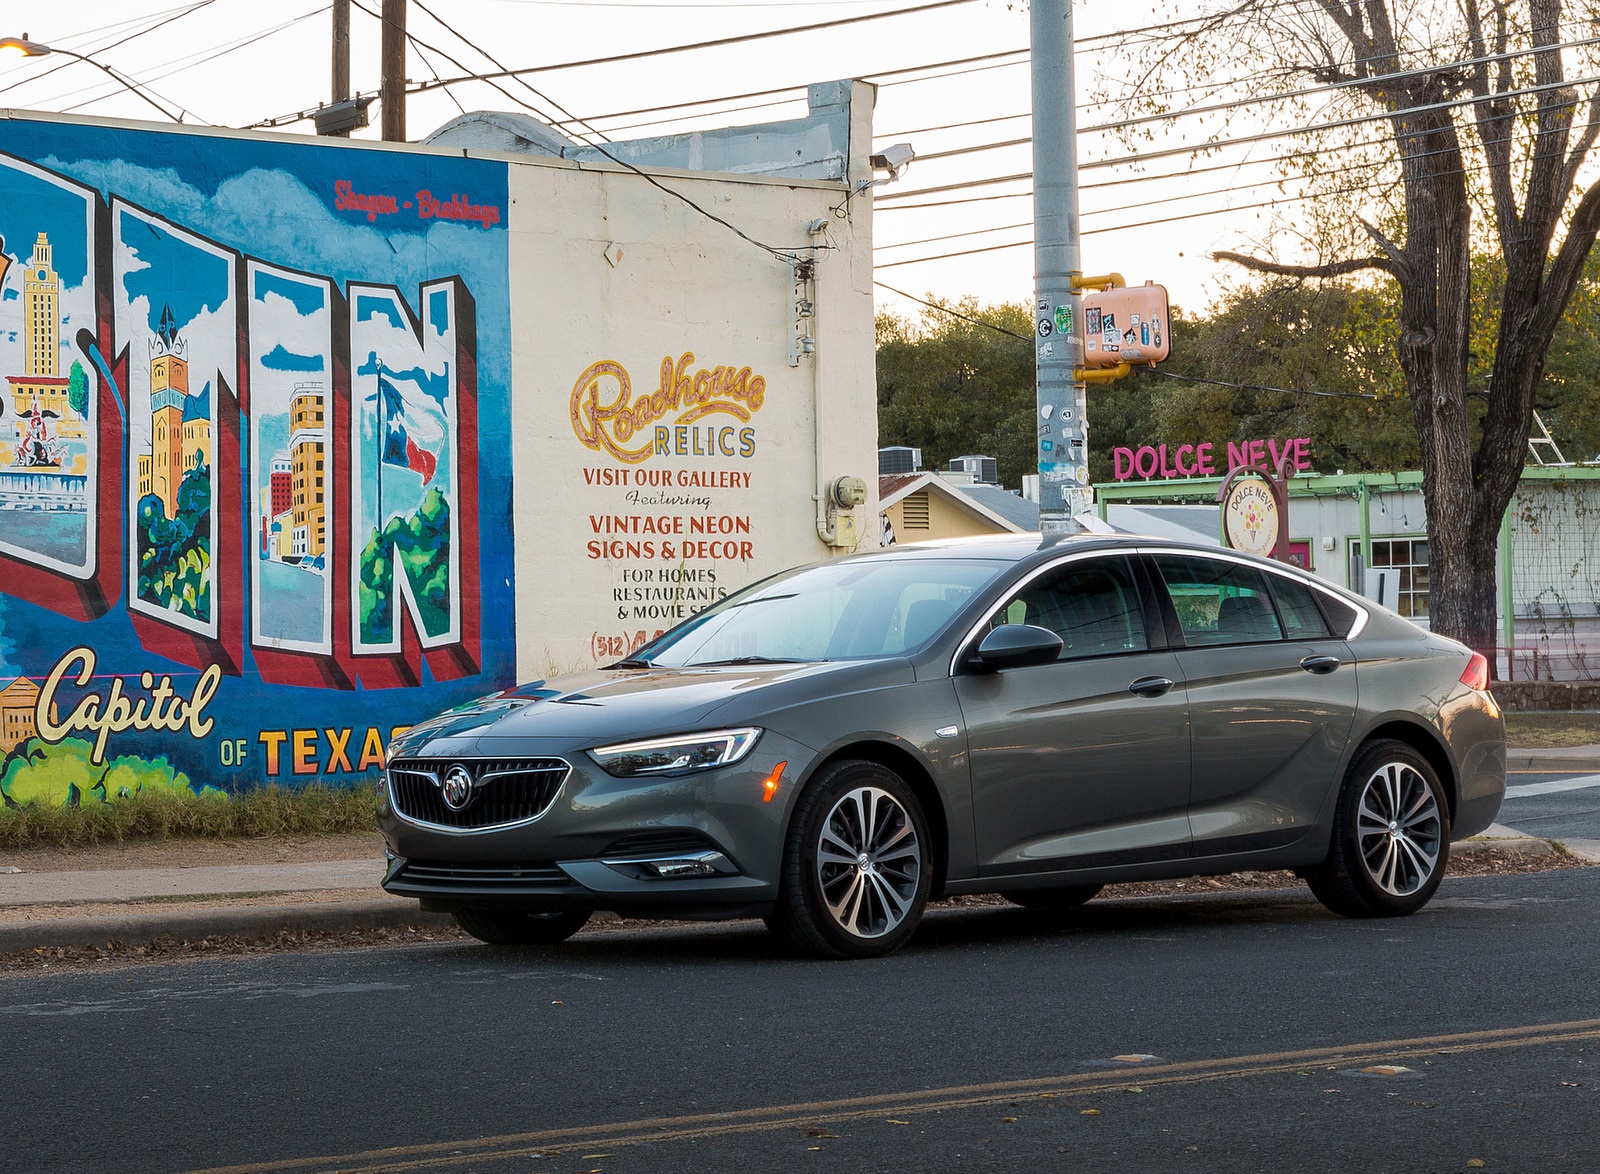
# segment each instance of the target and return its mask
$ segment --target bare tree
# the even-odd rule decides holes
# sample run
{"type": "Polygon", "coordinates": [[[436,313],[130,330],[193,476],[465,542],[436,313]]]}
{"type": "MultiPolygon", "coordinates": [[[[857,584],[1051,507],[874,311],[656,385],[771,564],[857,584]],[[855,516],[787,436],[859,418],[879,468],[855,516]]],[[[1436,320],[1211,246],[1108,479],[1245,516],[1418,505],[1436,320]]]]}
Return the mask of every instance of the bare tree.
{"type": "MultiPolygon", "coordinates": [[[[1186,37],[1148,54],[1139,88],[1149,94],[1151,78],[1209,75],[1209,85],[1233,62],[1237,86],[1299,121],[1314,149],[1283,148],[1284,168],[1324,196],[1314,215],[1360,225],[1369,247],[1348,231],[1338,252],[1301,263],[1277,259],[1262,249],[1214,254],[1258,272],[1328,279],[1372,269],[1398,282],[1401,307],[1396,350],[1420,443],[1430,547],[1430,625],[1491,655],[1496,647],[1495,555],[1499,528],[1524,464],[1533,406],[1551,339],[1580,278],[1600,224],[1600,185],[1588,165],[1600,131],[1600,15],[1594,8],[1566,14],[1559,0],[1249,0],[1215,13],[1186,37]],[[1469,389],[1473,250],[1499,252],[1505,278],[1487,389],[1469,389]],[[1370,166],[1352,186],[1351,156],[1370,166]],[[1360,134],[1373,126],[1384,130],[1376,141],[1360,134]]],[[[1229,128],[1212,130],[1209,146],[1227,141],[1229,128]]]]}

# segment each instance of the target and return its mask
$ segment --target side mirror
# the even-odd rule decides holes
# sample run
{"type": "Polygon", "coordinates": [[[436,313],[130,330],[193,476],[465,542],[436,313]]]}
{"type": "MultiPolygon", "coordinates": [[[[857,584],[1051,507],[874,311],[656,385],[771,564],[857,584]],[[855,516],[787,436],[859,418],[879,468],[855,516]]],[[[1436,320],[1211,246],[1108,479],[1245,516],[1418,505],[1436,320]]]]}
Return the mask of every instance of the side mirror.
{"type": "Polygon", "coordinates": [[[1038,626],[1023,624],[1007,624],[992,630],[980,643],[975,656],[975,667],[992,671],[997,670],[1046,664],[1053,662],[1058,658],[1063,646],[1062,638],[1054,632],[1038,626]]]}

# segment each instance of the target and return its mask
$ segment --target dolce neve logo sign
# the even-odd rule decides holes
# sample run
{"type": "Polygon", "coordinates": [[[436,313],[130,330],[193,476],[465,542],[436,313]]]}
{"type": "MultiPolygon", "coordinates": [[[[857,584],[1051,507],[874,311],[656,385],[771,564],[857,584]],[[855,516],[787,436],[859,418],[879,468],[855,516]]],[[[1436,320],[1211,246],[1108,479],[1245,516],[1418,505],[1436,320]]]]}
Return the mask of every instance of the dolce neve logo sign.
{"type": "Polygon", "coordinates": [[[1196,445],[1186,444],[1170,448],[1166,443],[1142,445],[1136,448],[1120,446],[1113,449],[1114,477],[1119,482],[1135,477],[1148,480],[1188,477],[1207,477],[1230,473],[1239,468],[1262,467],[1277,470],[1287,461],[1293,472],[1311,471],[1310,438],[1300,437],[1281,441],[1271,438],[1226,443],[1226,469],[1219,469],[1216,459],[1217,446],[1209,442],[1196,445]]]}

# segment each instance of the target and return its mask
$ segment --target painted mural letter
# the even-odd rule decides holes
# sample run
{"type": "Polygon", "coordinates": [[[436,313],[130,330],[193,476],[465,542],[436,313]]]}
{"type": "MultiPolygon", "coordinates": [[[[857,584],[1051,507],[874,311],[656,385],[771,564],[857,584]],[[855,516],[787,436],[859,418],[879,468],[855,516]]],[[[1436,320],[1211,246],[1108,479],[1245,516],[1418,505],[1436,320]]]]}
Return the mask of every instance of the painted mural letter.
{"type": "Polygon", "coordinates": [[[453,514],[461,508],[461,476],[457,455],[460,421],[458,296],[465,293],[454,281],[423,284],[420,320],[397,288],[349,284],[351,380],[351,533],[352,650],[357,654],[393,654],[403,649],[397,603],[404,607],[424,649],[459,643],[462,629],[461,553],[453,514]]]}
{"type": "Polygon", "coordinates": [[[0,552],[24,563],[82,578],[93,571],[97,507],[95,470],[98,456],[93,364],[74,344],[79,328],[94,329],[96,264],[95,196],[84,188],[14,158],[0,154],[0,374],[5,377],[0,393],[0,552]]]}
{"type": "Polygon", "coordinates": [[[214,641],[219,635],[217,583],[218,543],[218,419],[228,373],[238,371],[238,318],[235,253],[119,200],[113,201],[114,311],[118,344],[133,351],[128,367],[128,415],[130,482],[128,565],[130,610],[214,641]]]}
{"type": "Polygon", "coordinates": [[[332,576],[334,527],[329,512],[335,466],[329,442],[333,356],[331,321],[332,287],[329,279],[302,275],[252,260],[247,263],[251,386],[250,398],[252,643],[259,646],[332,655],[332,576]]]}

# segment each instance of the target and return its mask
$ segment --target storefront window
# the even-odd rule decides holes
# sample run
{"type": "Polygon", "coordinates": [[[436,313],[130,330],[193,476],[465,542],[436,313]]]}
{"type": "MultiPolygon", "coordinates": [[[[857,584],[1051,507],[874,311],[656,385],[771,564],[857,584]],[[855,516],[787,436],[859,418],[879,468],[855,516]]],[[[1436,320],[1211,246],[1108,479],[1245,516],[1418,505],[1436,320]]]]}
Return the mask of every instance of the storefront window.
{"type": "MultiPolygon", "coordinates": [[[[1372,568],[1393,568],[1399,571],[1398,594],[1394,609],[1402,616],[1421,618],[1428,616],[1429,574],[1429,544],[1426,538],[1373,538],[1371,542],[1372,568]]],[[[1359,543],[1351,543],[1351,582],[1358,587],[1362,580],[1359,543]]]]}

